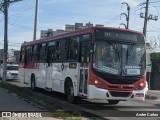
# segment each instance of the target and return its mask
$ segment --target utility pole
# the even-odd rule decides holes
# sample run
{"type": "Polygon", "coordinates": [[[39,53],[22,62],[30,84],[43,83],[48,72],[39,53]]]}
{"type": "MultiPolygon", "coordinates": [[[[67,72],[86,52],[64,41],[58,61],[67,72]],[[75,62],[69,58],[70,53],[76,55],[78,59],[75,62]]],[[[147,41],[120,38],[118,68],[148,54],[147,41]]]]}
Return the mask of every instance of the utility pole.
{"type": "Polygon", "coordinates": [[[8,0],[4,0],[4,20],[5,18],[4,25],[4,52],[3,67],[3,81],[6,81],[6,73],[7,75],[6,71],[7,73],[6,69],[7,63],[8,49],[8,0]]]}
{"type": "Polygon", "coordinates": [[[148,19],[148,10],[149,0],[147,0],[146,3],[145,13],[144,24],[143,33],[146,38],[147,23],[148,19]]]}
{"type": "MultiPolygon", "coordinates": [[[[140,13],[140,18],[144,18],[144,22],[143,33],[146,38],[146,36],[147,32],[146,34],[147,28],[147,23],[149,20],[153,20],[157,21],[158,20],[158,16],[153,16],[151,13],[148,17],[148,10],[149,4],[149,0],[147,0],[145,1],[147,2],[142,4],[146,4],[145,11],[145,15],[142,13],[140,13]]],[[[151,71],[147,71],[147,75],[148,87],[150,91],[150,84],[151,82],[150,81],[151,71]]],[[[150,55],[150,54],[146,54],[146,59],[151,57],[149,57],[150,55]]],[[[146,63],[148,68],[149,65],[151,68],[151,63],[146,63]]],[[[149,47],[146,43],[146,48],[149,47]]]]}
{"type": "Polygon", "coordinates": [[[123,2],[122,5],[125,4],[127,5],[127,14],[125,13],[121,13],[121,15],[125,15],[126,17],[127,25],[126,25],[123,23],[119,24],[121,25],[125,25],[126,27],[124,28],[129,29],[129,24],[130,12],[130,6],[127,4],[129,3],[123,2]]]}
{"type": "Polygon", "coordinates": [[[146,3],[145,11],[145,17],[142,12],[141,14],[140,12],[140,17],[143,18],[144,18],[144,24],[143,33],[146,38],[147,25],[147,23],[149,20],[153,20],[157,21],[158,20],[158,16],[153,16],[151,13],[148,17],[148,12],[149,0],[146,0],[146,1],[145,5],[146,3]]]}
{"type": "Polygon", "coordinates": [[[8,50],[8,8],[10,3],[21,1],[22,0],[4,0],[4,2],[1,2],[0,10],[4,13],[4,20],[5,18],[4,23],[4,49],[3,53],[4,51],[3,62],[3,79],[1,79],[5,82],[6,81],[6,77],[7,71],[6,70],[7,64],[8,50]]]}
{"type": "Polygon", "coordinates": [[[37,26],[38,14],[38,0],[36,0],[35,15],[34,27],[34,31],[33,40],[36,40],[37,32],[37,26]]]}

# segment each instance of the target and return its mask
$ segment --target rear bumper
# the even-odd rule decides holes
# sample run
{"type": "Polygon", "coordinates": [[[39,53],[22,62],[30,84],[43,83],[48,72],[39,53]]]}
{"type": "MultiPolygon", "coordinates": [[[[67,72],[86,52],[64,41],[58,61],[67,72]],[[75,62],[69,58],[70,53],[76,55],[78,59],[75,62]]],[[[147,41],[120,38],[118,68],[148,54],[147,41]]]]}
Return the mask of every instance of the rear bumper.
{"type": "MultiPolygon", "coordinates": [[[[104,100],[102,99],[107,100],[105,99],[110,100],[142,100],[142,102],[145,98],[146,89],[145,91],[145,89],[141,90],[137,90],[131,91],[131,93],[126,97],[118,97],[112,96],[110,92],[109,91],[105,89],[101,89],[96,87],[93,85],[89,85],[88,88],[88,99],[99,99],[104,100]]],[[[118,92],[120,92],[119,90],[118,92]]]]}

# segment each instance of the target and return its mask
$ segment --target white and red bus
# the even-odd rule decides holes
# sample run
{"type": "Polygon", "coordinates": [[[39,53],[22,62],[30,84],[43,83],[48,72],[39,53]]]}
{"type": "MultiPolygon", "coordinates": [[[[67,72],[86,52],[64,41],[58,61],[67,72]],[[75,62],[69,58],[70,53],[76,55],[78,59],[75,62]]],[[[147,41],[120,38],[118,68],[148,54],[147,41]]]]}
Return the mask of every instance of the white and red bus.
{"type": "Polygon", "coordinates": [[[30,84],[32,89],[34,89],[37,87],[52,91],[55,91],[66,94],[68,102],[74,103],[76,96],[88,99],[96,99],[107,100],[111,104],[116,104],[120,101],[125,100],[145,100],[146,84],[146,59],[145,40],[143,34],[135,31],[117,28],[103,27],[93,27],[84,29],[60,35],[56,36],[23,43],[21,47],[20,60],[19,71],[20,79],[25,83],[30,84]]]}

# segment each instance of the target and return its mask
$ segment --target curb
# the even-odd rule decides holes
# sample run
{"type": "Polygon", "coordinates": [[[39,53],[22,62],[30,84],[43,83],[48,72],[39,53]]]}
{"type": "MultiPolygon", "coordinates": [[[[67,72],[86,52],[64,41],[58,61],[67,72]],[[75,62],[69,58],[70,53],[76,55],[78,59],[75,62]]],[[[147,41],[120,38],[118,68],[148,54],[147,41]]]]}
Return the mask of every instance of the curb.
{"type": "Polygon", "coordinates": [[[155,96],[147,95],[146,93],[145,98],[145,99],[156,100],[157,100],[159,99],[155,96]]]}

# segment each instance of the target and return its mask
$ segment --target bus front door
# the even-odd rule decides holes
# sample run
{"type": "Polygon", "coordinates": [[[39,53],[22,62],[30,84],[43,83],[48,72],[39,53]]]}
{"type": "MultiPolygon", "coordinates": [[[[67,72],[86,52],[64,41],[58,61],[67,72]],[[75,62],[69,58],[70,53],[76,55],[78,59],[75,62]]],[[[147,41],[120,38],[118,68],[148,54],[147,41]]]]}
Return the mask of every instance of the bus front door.
{"type": "Polygon", "coordinates": [[[80,53],[80,73],[79,88],[79,94],[85,96],[87,96],[87,88],[89,76],[89,55],[90,55],[89,51],[89,47],[90,43],[89,45],[90,42],[86,41],[85,42],[81,42],[80,47],[81,48],[80,53]]]}

